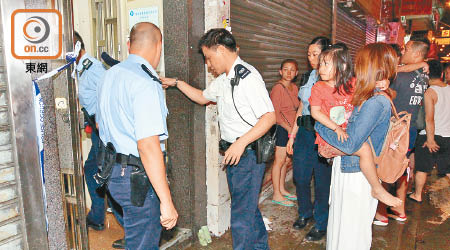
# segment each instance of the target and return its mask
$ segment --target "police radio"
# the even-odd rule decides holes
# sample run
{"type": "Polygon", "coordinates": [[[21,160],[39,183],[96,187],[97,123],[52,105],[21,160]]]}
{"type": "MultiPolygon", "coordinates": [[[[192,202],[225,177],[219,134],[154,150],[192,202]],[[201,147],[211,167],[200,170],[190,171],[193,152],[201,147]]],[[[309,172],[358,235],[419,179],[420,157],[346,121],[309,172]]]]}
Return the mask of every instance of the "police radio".
{"type": "Polygon", "coordinates": [[[231,79],[230,83],[232,87],[238,86],[241,78],[243,79],[251,73],[246,67],[241,64],[237,64],[234,68],[235,75],[234,78],[231,79]]]}

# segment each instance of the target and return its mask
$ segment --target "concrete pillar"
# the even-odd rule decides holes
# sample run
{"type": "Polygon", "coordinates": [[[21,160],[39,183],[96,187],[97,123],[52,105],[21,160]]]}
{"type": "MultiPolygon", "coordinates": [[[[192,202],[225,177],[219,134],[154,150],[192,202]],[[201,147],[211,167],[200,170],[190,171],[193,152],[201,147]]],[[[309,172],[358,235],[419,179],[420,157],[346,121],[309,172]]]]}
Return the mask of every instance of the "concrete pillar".
{"type": "MultiPolygon", "coordinates": [[[[215,105],[211,105],[206,108],[205,120],[206,118],[206,144],[207,152],[206,160],[207,176],[206,180],[207,186],[207,220],[209,229],[214,235],[219,236],[223,234],[230,226],[230,207],[231,201],[226,178],[226,174],[221,165],[222,157],[219,153],[218,148],[218,143],[220,136],[218,124],[217,109],[215,105]]],[[[230,17],[230,0],[223,1],[215,0],[205,0],[205,32],[213,28],[224,28],[230,17]]],[[[206,84],[209,84],[215,79],[209,72],[206,76],[206,84]]]]}
{"type": "MultiPolygon", "coordinates": [[[[192,102],[176,88],[166,90],[166,98],[169,111],[168,122],[169,137],[168,142],[168,153],[172,163],[169,173],[170,186],[176,207],[180,216],[178,223],[178,227],[189,228],[195,233],[200,226],[206,225],[206,171],[205,118],[205,108],[192,102]]],[[[176,77],[189,83],[193,86],[201,89],[205,88],[205,70],[202,56],[197,51],[197,44],[204,31],[204,9],[203,0],[172,0],[163,2],[164,14],[164,25],[163,32],[164,36],[165,72],[166,77],[176,77]]]]}

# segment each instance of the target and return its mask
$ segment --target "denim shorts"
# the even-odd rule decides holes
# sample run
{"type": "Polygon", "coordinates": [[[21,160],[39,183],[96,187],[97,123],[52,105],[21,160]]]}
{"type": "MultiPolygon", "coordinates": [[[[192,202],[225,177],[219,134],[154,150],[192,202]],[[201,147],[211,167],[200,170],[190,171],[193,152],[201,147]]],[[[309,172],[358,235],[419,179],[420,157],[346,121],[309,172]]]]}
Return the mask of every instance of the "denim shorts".
{"type": "Polygon", "coordinates": [[[276,146],[282,147],[286,147],[289,137],[288,139],[288,131],[281,126],[277,124],[276,141],[276,146]]]}

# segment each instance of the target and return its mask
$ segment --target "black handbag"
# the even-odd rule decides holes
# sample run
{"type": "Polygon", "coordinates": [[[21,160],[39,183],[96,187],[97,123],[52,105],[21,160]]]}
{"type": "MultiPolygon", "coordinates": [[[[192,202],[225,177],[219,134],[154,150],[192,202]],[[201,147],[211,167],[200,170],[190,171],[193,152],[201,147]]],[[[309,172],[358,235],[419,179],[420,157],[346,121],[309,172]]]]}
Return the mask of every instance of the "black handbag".
{"type": "MultiPolygon", "coordinates": [[[[274,154],[275,149],[276,137],[277,126],[275,124],[268,132],[261,137],[255,141],[256,145],[255,149],[256,155],[256,160],[257,164],[265,163],[269,162],[274,154]]],[[[237,108],[234,99],[234,87],[238,85],[240,80],[238,73],[242,65],[239,64],[234,67],[235,73],[235,77],[231,79],[232,93],[232,98],[235,109],[242,120],[250,126],[253,127],[255,126],[245,120],[240,113],[237,108]]]]}
{"type": "Polygon", "coordinates": [[[257,164],[269,162],[274,154],[276,141],[276,132],[277,128],[275,124],[269,131],[256,141],[256,152],[257,164]]]}

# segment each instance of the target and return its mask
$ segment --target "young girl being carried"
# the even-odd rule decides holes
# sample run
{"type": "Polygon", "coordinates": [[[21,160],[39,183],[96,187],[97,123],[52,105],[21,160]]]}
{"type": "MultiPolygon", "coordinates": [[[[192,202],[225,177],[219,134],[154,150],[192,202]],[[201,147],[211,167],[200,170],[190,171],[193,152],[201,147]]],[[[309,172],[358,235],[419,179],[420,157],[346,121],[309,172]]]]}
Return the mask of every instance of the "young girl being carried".
{"type": "MultiPolygon", "coordinates": [[[[353,110],[352,99],[354,90],[355,80],[353,73],[351,57],[345,44],[340,43],[334,45],[320,55],[320,59],[319,74],[322,80],[315,84],[311,91],[310,103],[311,107],[311,114],[315,120],[327,127],[335,131],[340,141],[345,141],[348,137],[345,131],[349,118],[353,110]]],[[[401,199],[395,197],[385,190],[381,184],[377,175],[372,150],[367,142],[353,155],[360,156],[360,167],[362,172],[368,181],[372,189],[372,196],[382,202],[390,206],[397,206],[401,204],[401,199]]],[[[319,153],[327,157],[332,157],[345,154],[337,149],[331,146],[317,134],[316,142],[319,148],[319,153]]]]}

